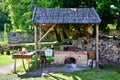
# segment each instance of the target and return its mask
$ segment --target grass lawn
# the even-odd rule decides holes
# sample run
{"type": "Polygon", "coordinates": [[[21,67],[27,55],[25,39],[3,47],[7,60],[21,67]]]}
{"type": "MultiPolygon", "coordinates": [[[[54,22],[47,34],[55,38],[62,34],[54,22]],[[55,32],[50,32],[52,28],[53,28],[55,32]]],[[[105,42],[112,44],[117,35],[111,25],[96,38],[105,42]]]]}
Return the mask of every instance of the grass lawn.
{"type": "Polygon", "coordinates": [[[42,75],[41,80],[120,80],[120,67],[106,67],[106,69],[98,69],[94,68],[96,69],[87,70],[77,71],[69,73],[63,72],[65,73],[53,73],[46,75],[42,75]]]}
{"type": "Polygon", "coordinates": [[[33,76],[24,76],[26,75],[22,76],[13,74],[1,75],[0,76],[1,76],[0,80],[120,80],[120,67],[108,66],[106,66],[105,69],[99,69],[93,68],[95,69],[86,70],[71,72],[61,72],[55,73],[43,74],[40,76],[35,76],[37,77],[33,76]]]}
{"type": "Polygon", "coordinates": [[[14,62],[14,60],[12,60],[12,55],[0,55],[0,66],[6,65],[10,64],[14,62]]]}

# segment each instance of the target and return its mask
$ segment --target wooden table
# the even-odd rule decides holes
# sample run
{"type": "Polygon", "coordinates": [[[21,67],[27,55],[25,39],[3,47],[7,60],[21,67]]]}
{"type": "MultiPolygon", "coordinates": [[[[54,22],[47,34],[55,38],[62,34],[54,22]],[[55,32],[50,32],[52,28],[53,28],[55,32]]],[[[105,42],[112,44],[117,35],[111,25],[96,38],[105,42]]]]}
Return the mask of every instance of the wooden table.
{"type": "Polygon", "coordinates": [[[28,52],[25,54],[21,54],[17,53],[12,55],[12,59],[14,59],[15,60],[14,65],[14,73],[16,73],[16,59],[27,59],[28,61],[28,70],[30,66],[29,65],[29,59],[32,59],[32,57],[35,53],[35,51],[30,51],[32,52],[28,52]]]}

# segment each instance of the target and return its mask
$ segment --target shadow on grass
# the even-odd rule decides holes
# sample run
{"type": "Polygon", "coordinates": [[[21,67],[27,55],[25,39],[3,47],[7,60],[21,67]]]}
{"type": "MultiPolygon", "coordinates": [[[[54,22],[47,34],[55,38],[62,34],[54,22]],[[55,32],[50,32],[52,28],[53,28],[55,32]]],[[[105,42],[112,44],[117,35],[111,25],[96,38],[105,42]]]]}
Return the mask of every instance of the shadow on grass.
{"type": "MultiPolygon", "coordinates": [[[[21,79],[25,79],[26,77],[26,79],[33,78],[40,78],[44,76],[44,78],[47,77],[51,77],[55,80],[65,80],[65,79],[54,75],[49,73],[42,73],[42,74],[38,76],[37,74],[37,76],[33,75],[35,76],[29,75],[24,75],[26,74],[20,75],[17,76],[21,78],[21,79]]],[[[45,80],[46,80],[46,79],[45,78],[45,80]]]]}
{"type": "Polygon", "coordinates": [[[51,77],[52,77],[56,80],[64,80],[66,79],[53,75],[49,73],[43,73],[46,74],[51,77]]]}
{"type": "Polygon", "coordinates": [[[21,75],[18,74],[17,76],[22,79],[23,79],[27,78],[25,79],[29,78],[27,79],[31,78],[35,78],[42,77],[40,76],[42,75],[38,76],[39,75],[35,76],[25,74],[21,75]]]}
{"type": "Polygon", "coordinates": [[[31,72],[27,72],[24,74],[18,74],[17,76],[22,79],[25,79],[26,77],[26,80],[32,78],[44,78],[46,79],[44,80],[49,80],[45,78],[49,78],[47,77],[51,78],[50,77],[54,79],[55,80],[65,80],[65,79],[58,76],[56,76],[53,74],[46,72],[42,70],[39,70],[39,71],[35,73],[35,74],[31,72]]]}

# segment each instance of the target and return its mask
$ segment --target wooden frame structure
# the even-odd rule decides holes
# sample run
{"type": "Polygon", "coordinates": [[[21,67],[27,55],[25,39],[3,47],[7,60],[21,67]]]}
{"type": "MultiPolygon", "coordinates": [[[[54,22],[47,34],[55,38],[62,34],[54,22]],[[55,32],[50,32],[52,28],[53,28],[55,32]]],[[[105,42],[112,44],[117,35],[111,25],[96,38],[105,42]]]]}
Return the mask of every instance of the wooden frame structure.
{"type": "MultiPolygon", "coordinates": [[[[33,22],[35,26],[35,50],[36,56],[38,56],[37,51],[38,46],[38,42],[42,42],[40,41],[50,32],[52,28],[54,28],[56,24],[58,24],[63,23],[61,24],[68,23],[75,23],[84,24],[82,25],[87,24],[92,24],[96,25],[96,56],[97,66],[98,68],[99,60],[98,46],[99,38],[98,40],[99,36],[99,25],[101,21],[100,17],[99,16],[95,10],[94,8],[35,8],[34,11],[33,18],[33,22]],[[42,37],[40,35],[40,40],[38,40],[38,38],[36,37],[38,37],[37,33],[38,27],[42,26],[43,24],[45,28],[46,27],[45,25],[49,24],[54,24],[42,37]]],[[[37,64],[36,62],[36,67],[37,65],[37,64]]],[[[36,61],[37,62],[37,58],[36,61]]]]}

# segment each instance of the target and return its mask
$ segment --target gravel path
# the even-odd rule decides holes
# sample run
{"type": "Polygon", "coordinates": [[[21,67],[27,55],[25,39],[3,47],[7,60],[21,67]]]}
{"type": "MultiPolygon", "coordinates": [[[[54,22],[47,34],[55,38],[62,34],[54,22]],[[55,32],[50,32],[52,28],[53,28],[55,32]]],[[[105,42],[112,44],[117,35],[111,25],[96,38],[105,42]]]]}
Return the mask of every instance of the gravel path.
{"type": "MultiPolygon", "coordinates": [[[[0,74],[6,74],[11,73],[12,70],[14,70],[14,63],[11,64],[3,66],[0,67],[0,74]]],[[[17,62],[16,63],[16,67],[20,66],[21,64],[21,62],[19,61],[17,62]]]]}

